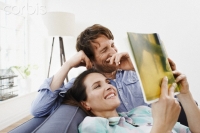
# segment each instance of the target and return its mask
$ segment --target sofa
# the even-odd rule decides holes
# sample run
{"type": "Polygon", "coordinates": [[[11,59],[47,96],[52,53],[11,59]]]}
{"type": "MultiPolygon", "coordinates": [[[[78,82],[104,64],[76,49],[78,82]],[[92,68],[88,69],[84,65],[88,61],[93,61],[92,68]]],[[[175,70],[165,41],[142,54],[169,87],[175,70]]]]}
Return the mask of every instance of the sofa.
{"type": "MultiPolygon", "coordinates": [[[[85,117],[87,115],[78,107],[64,104],[60,104],[62,105],[56,109],[51,115],[44,117],[39,118],[35,118],[35,117],[26,122],[12,130],[8,133],[78,133],[78,126],[85,117]]],[[[179,117],[178,120],[181,124],[188,126],[187,119],[185,113],[183,109],[181,109],[181,112],[179,117]]],[[[183,106],[180,103],[181,107],[183,106]]]]}
{"type": "Polygon", "coordinates": [[[78,133],[78,128],[77,128],[81,121],[85,118],[86,115],[79,107],[63,104],[59,107],[49,116],[39,118],[35,118],[35,117],[26,122],[12,130],[8,133],[78,133]]]}

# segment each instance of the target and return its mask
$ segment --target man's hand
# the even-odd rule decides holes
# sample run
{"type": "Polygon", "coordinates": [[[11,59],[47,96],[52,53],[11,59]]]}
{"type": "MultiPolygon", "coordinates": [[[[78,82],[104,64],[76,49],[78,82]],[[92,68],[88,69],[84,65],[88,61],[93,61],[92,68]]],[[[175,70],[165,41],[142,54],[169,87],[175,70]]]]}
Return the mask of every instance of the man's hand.
{"type": "Polygon", "coordinates": [[[127,52],[123,52],[121,53],[117,53],[113,55],[112,56],[112,57],[107,59],[107,61],[110,61],[110,64],[116,64],[116,67],[117,65],[119,69],[126,70],[134,70],[134,68],[129,55],[127,52]]]}
{"type": "Polygon", "coordinates": [[[152,104],[152,112],[154,124],[153,123],[152,131],[150,132],[154,133],[161,132],[166,133],[171,131],[178,119],[179,113],[180,115],[180,110],[181,108],[178,102],[175,98],[174,100],[174,89],[176,88],[176,84],[172,84],[172,85],[168,90],[168,81],[167,77],[164,77],[161,86],[161,94],[159,99],[160,100],[155,103],[152,104]]]}
{"type": "Polygon", "coordinates": [[[82,50],[78,52],[66,62],[68,63],[66,64],[70,65],[70,68],[82,66],[84,66],[88,69],[92,68],[92,64],[90,60],[82,50]]]}
{"type": "Polygon", "coordinates": [[[68,74],[68,72],[72,69],[70,68],[82,66],[86,66],[87,69],[92,68],[92,64],[89,59],[85,54],[83,51],[80,51],[75,54],[75,55],[65,62],[59,70],[54,76],[50,86],[52,91],[54,91],[58,89],[59,89],[59,88],[63,83],[65,78],[68,74]]]}

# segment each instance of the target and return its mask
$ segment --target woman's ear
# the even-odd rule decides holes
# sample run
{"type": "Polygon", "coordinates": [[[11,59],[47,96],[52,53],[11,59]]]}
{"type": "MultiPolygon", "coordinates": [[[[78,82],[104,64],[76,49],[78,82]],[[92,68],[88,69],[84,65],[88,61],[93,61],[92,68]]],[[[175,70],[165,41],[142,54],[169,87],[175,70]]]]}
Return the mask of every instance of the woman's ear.
{"type": "Polygon", "coordinates": [[[81,105],[87,110],[89,110],[87,111],[91,110],[91,108],[87,103],[86,101],[81,101],[81,105]]]}

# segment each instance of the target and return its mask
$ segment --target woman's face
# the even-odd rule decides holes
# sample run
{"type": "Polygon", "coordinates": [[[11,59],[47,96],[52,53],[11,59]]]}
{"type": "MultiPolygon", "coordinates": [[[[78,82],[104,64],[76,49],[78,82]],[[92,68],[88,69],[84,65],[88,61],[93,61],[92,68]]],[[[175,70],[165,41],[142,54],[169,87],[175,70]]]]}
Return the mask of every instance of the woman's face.
{"type": "Polygon", "coordinates": [[[119,106],[120,102],[117,92],[115,87],[111,85],[109,81],[106,77],[99,73],[92,73],[88,75],[87,75],[84,81],[84,84],[86,87],[87,100],[82,103],[82,104],[87,110],[91,110],[91,112],[97,116],[103,116],[103,114],[108,112],[109,111],[114,111],[119,106]]]}

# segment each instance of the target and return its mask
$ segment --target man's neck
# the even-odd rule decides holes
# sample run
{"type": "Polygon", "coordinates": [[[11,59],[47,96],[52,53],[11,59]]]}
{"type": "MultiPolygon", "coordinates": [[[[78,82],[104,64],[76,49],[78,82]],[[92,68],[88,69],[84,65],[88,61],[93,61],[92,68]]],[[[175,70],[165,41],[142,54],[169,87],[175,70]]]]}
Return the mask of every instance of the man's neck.
{"type": "Polygon", "coordinates": [[[102,73],[107,77],[105,78],[114,79],[116,78],[116,75],[117,71],[114,71],[110,73],[102,73]]]}

